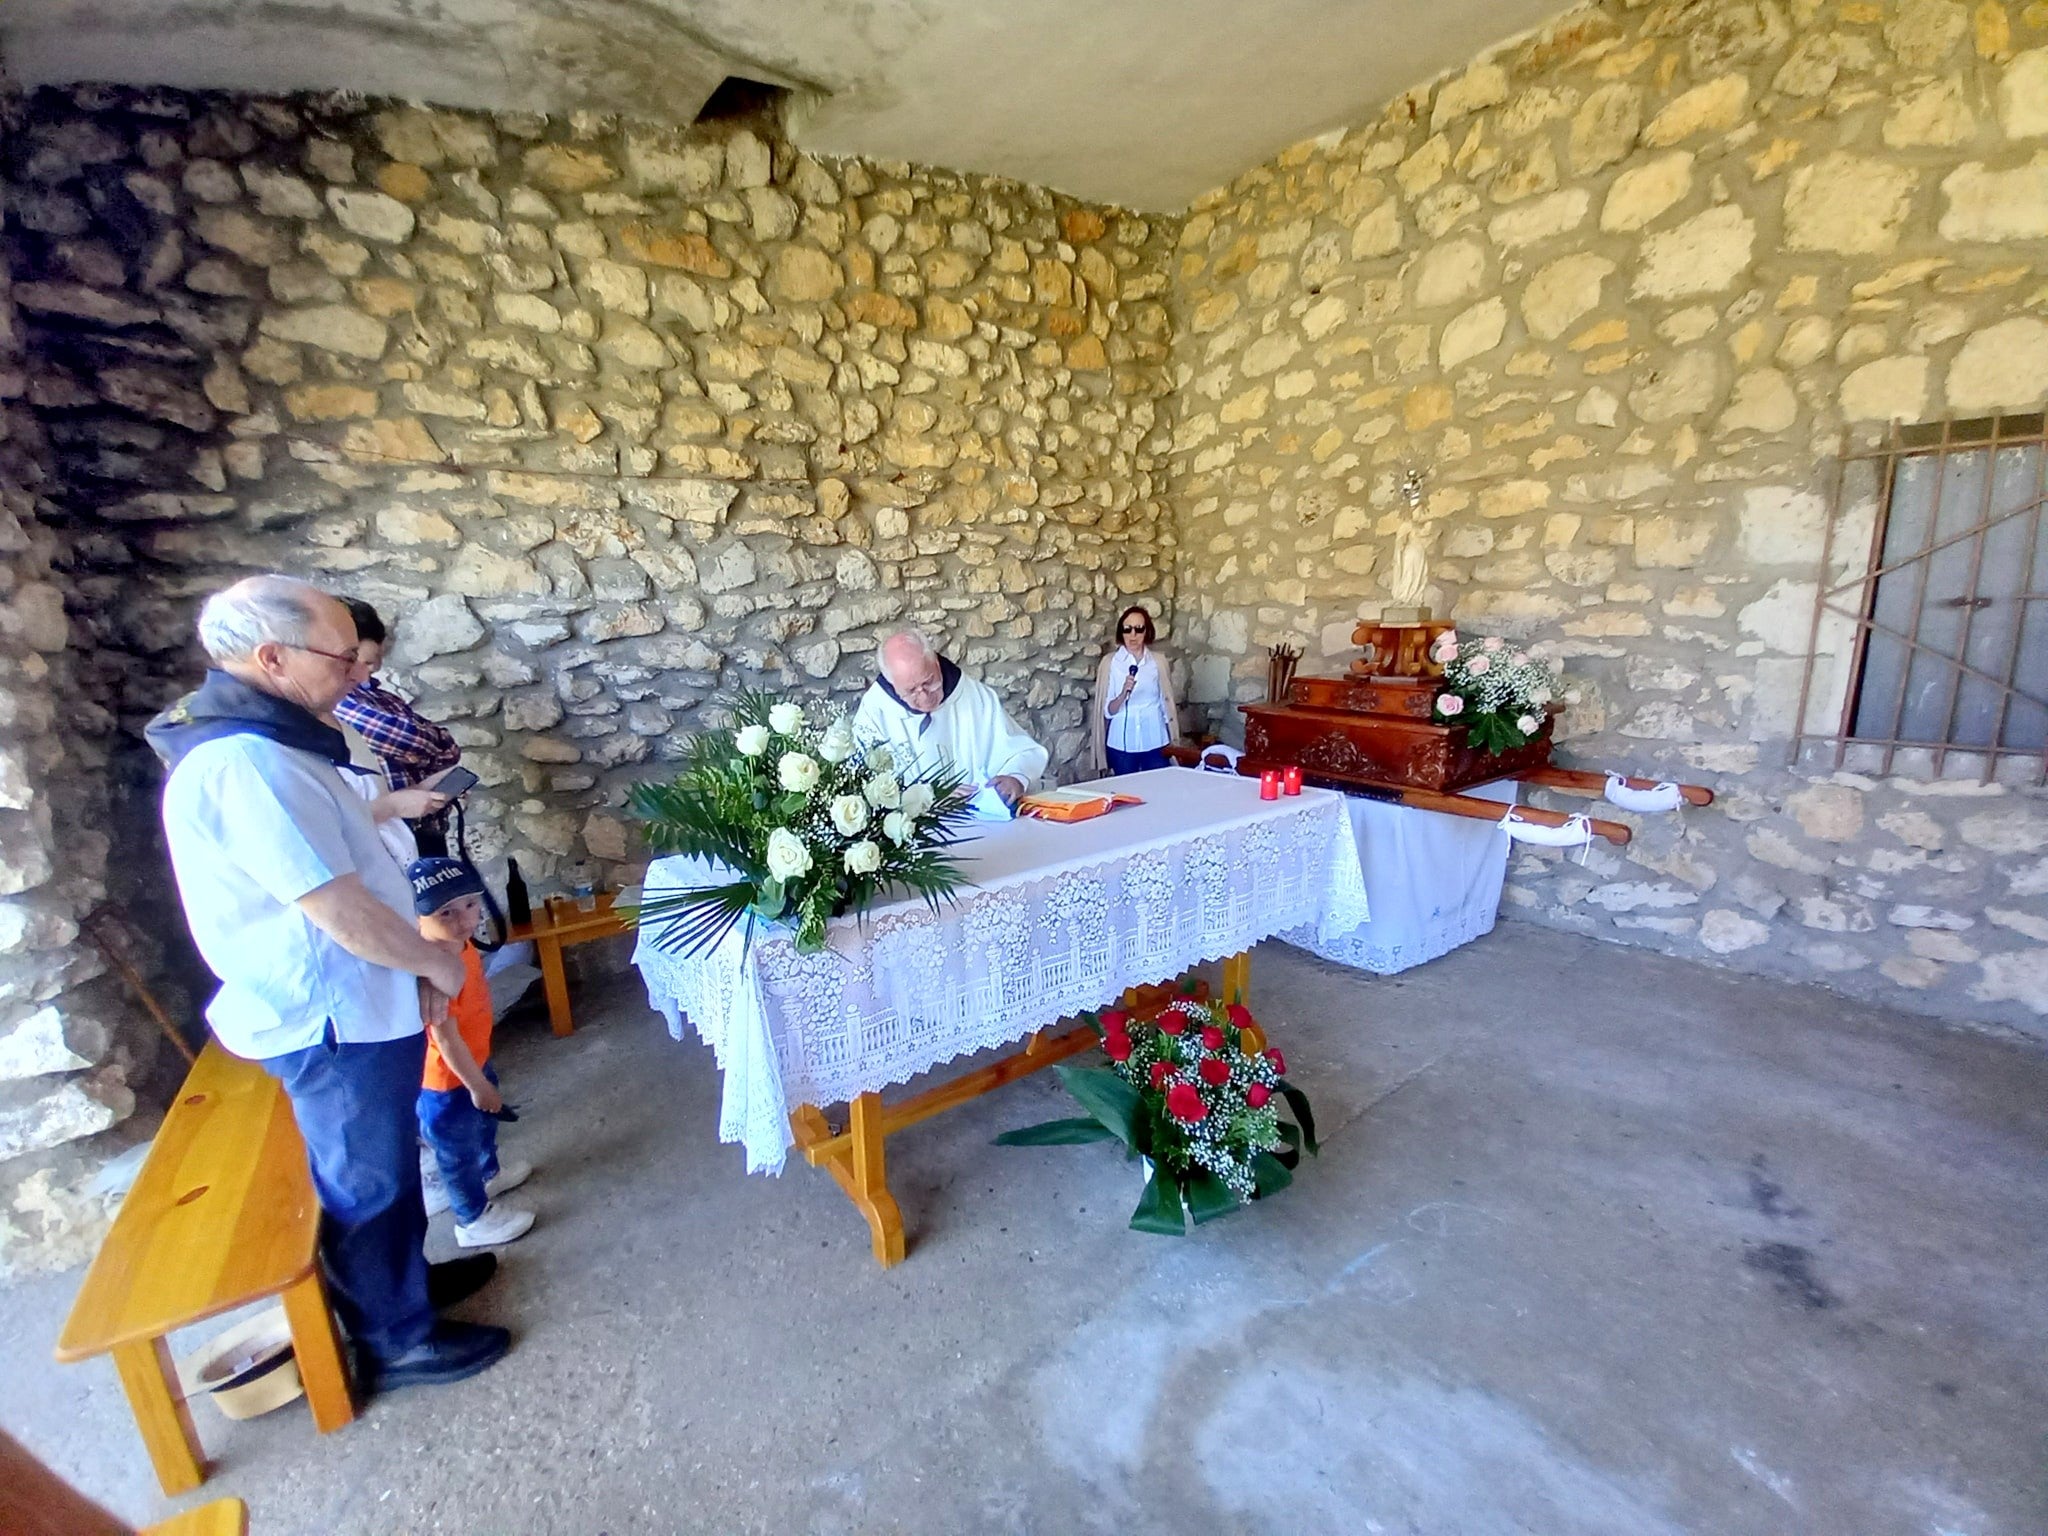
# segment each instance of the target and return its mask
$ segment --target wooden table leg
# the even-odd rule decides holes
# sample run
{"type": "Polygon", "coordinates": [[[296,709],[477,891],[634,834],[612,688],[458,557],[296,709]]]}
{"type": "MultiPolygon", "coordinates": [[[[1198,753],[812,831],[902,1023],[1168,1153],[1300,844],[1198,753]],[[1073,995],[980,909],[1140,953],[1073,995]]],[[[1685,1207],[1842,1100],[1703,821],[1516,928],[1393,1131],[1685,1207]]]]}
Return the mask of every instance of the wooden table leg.
{"type": "Polygon", "coordinates": [[[282,1299],[290,1326],[295,1359],[316,1426],[324,1434],[350,1423],[355,1416],[349,1376],[340,1351],[340,1343],[318,1270],[284,1291],[282,1299]]]}
{"type": "Polygon", "coordinates": [[[1250,953],[1246,951],[1229,957],[1222,964],[1222,1001],[1226,1004],[1248,1005],[1250,962],[1250,953]]]}
{"type": "Polygon", "coordinates": [[[204,1479],[202,1449],[191,1415],[178,1383],[177,1372],[165,1337],[116,1344],[111,1352],[123,1388],[160,1483],[167,1496],[185,1493],[199,1486],[204,1479]]]}
{"type": "Polygon", "coordinates": [[[887,1188],[880,1093],[871,1092],[858,1096],[850,1105],[851,1156],[850,1161],[853,1200],[870,1225],[873,1255],[882,1268],[893,1267],[905,1258],[905,1237],[898,1203],[887,1188]]]}
{"type": "Polygon", "coordinates": [[[566,1037],[573,1033],[574,1026],[560,940],[542,935],[534,939],[542,976],[552,1032],[556,1037],[566,1037]]]}

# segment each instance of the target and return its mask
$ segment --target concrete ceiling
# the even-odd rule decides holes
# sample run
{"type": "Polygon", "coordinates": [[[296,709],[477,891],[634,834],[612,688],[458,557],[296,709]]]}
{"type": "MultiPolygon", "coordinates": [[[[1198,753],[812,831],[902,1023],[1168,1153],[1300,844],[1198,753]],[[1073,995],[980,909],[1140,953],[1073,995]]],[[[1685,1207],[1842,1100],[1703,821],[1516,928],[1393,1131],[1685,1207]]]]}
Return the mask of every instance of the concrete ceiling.
{"type": "Polygon", "coordinates": [[[343,89],[453,106],[555,112],[589,109],[686,124],[728,73],[791,87],[806,94],[793,120],[797,141],[822,152],[861,154],[995,173],[1147,211],[1173,211],[1294,141],[1361,116],[1395,94],[1556,13],[1560,0],[1027,0],[6,0],[0,7],[0,51],[22,85],[91,80],[268,91],[343,89]]]}

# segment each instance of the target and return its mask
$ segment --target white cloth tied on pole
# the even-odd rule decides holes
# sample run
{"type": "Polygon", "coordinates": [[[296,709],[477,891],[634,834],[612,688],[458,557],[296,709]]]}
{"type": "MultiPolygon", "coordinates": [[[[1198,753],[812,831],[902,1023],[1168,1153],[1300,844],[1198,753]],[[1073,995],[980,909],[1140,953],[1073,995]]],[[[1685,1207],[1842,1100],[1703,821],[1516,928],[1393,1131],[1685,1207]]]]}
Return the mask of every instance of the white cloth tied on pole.
{"type": "Polygon", "coordinates": [[[1683,802],[1680,786],[1673,782],[1662,782],[1649,789],[1640,790],[1630,787],[1622,775],[1610,772],[1606,775],[1605,798],[1619,808],[1641,814],[1665,813],[1676,809],[1683,802]]]}
{"type": "Polygon", "coordinates": [[[1562,825],[1553,827],[1522,820],[1511,809],[1497,825],[1516,841],[1541,846],[1565,848],[1577,847],[1580,851],[1580,862],[1584,863],[1589,852],[1593,831],[1590,819],[1582,814],[1573,814],[1562,825]]]}
{"type": "MultiPolygon", "coordinates": [[[[724,1074],[719,1136],[745,1146],[749,1171],[780,1171],[792,1141],[788,1114],[800,1104],[830,1105],[903,1082],[945,1061],[1010,1042],[1079,1012],[1110,1005],[1130,986],[1166,981],[1194,965],[1233,955],[1281,932],[1306,927],[1330,942],[1368,920],[1367,894],[1342,796],[1316,789],[1269,803],[1258,798],[1258,781],[1166,768],[1102,782],[1146,801],[1079,824],[1027,820],[981,829],[958,850],[971,885],[935,912],[914,896],[832,921],[822,953],[798,954],[790,931],[757,926],[749,949],[738,926],[710,951],[688,956],[660,949],[660,924],[642,927],[635,955],[653,1004],[680,1040],[685,1018],[712,1047],[724,1074]]],[[[701,865],[665,857],[649,865],[647,899],[705,883],[701,865]]]]}

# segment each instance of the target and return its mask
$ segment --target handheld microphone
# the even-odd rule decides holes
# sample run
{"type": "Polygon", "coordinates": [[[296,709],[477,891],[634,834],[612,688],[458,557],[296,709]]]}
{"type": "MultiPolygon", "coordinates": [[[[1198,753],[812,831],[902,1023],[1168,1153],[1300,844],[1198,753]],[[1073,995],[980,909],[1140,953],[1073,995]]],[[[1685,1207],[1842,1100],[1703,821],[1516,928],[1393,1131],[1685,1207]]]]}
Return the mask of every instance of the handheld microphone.
{"type": "Polygon", "coordinates": [[[1128,676],[1133,679],[1137,676],[1139,669],[1137,664],[1132,664],[1128,670],[1128,676]]]}

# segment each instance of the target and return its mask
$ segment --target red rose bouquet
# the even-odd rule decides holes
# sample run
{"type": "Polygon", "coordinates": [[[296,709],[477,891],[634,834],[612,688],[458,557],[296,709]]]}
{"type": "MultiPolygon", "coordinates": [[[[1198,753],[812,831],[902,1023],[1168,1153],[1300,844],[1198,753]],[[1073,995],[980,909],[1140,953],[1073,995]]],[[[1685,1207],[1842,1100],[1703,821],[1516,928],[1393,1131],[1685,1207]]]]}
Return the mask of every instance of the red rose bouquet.
{"type": "Polygon", "coordinates": [[[1116,1010],[1093,1017],[1109,1067],[1061,1066],[1055,1070],[1087,1114],[1004,1133],[997,1144],[1039,1146],[1117,1139],[1149,1165],[1147,1182],[1130,1224],[1135,1230],[1181,1235],[1190,1216],[1199,1224],[1288,1186],[1302,1150],[1317,1152],[1313,1118],[1306,1096],[1284,1080],[1284,1059],[1278,1050],[1247,1051],[1244,1031],[1256,1024],[1247,1010],[1183,997],[1170,1004],[1154,1023],[1139,1022],[1116,1010]],[[1293,1122],[1280,1118],[1281,1099],[1292,1113],[1293,1122]]]}

